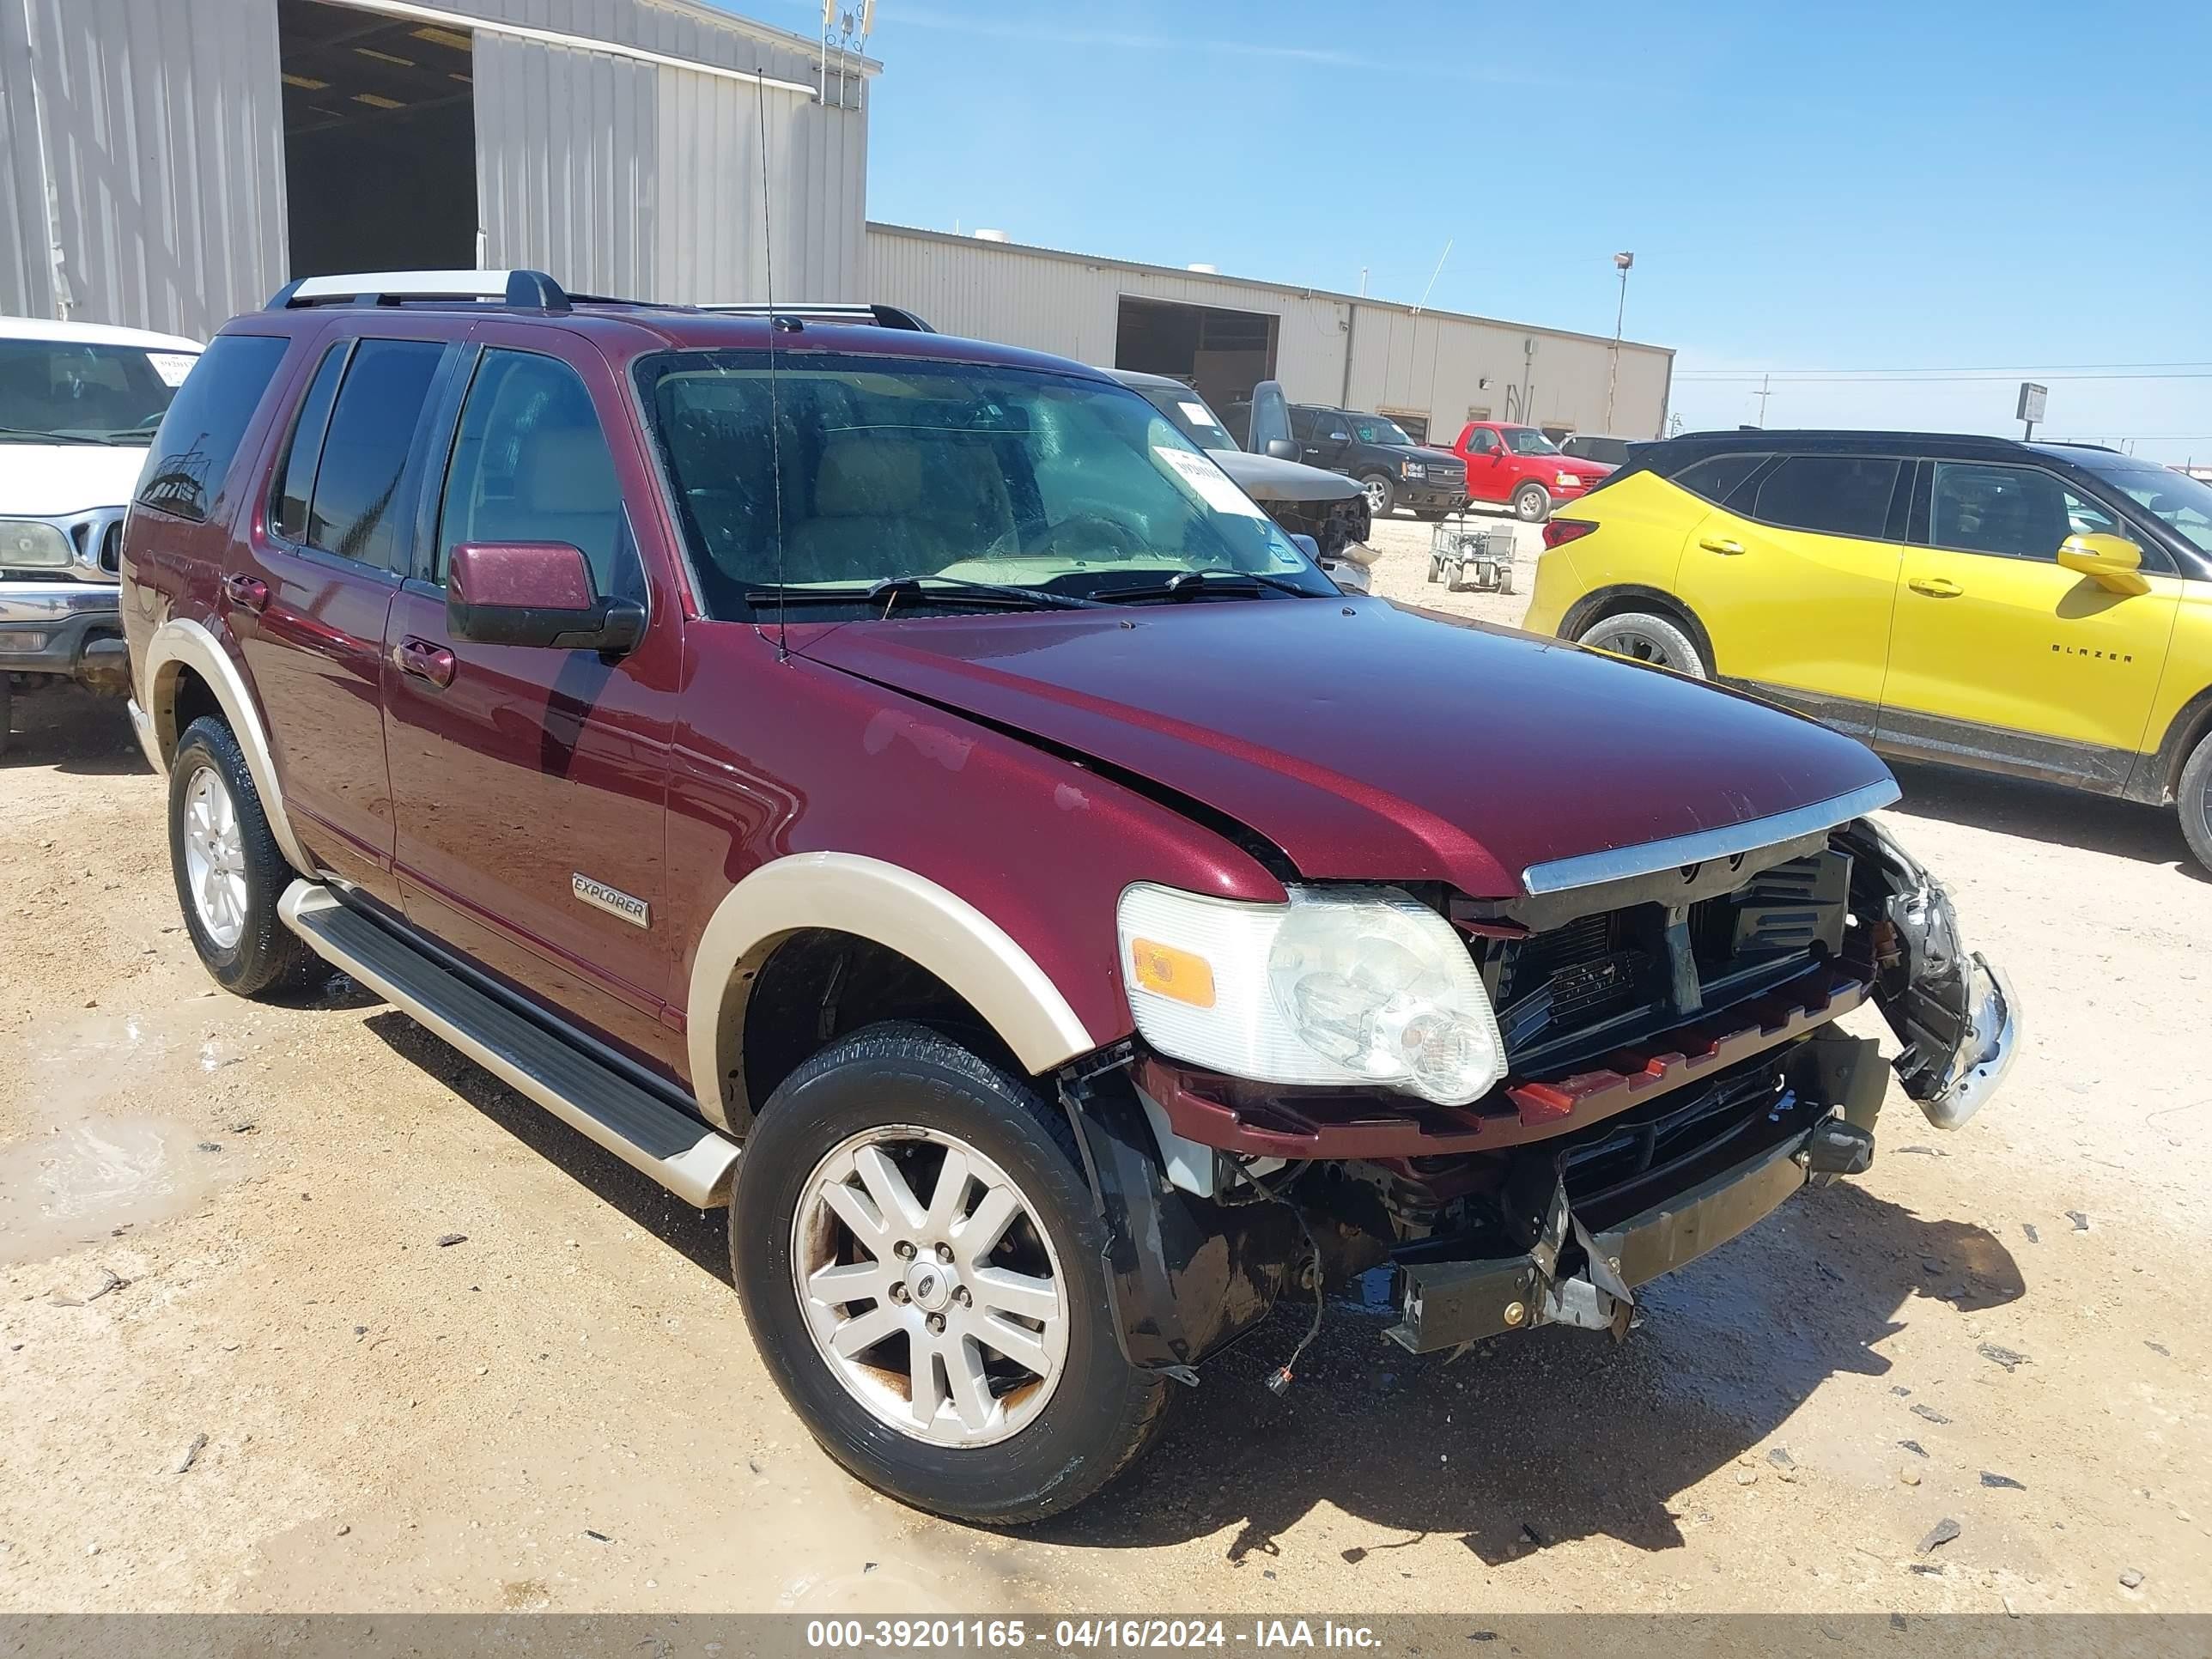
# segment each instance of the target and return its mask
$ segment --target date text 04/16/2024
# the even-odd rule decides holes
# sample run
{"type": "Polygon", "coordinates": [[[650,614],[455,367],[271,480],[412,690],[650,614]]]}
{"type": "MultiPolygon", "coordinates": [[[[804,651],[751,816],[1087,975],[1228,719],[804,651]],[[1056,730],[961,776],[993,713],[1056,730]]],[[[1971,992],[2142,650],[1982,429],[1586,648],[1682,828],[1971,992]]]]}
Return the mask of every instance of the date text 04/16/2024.
{"type": "Polygon", "coordinates": [[[913,1652],[968,1650],[1036,1650],[1048,1654],[1243,1647],[1273,1650],[1375,1650],[1381,1645],[1378,1635],[1368,1626],[1327,1620],[1262,1619],[1238,1626],[1219,1619],[1101,1618],[1060,1619],[1048,1626],[1017,1619],[936,1619],[819,1620],[808,1621],[805,1638],[810,1649],[913,1652]]]}

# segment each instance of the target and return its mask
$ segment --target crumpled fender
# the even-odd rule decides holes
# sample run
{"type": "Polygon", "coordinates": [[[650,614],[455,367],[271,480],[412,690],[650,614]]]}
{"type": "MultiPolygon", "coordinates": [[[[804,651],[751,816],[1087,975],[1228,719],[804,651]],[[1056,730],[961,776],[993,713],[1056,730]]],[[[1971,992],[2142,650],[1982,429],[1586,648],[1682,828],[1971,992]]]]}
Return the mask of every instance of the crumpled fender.
{"type": "Polygon", "coordinates": [[[1893,1064],[1905,1090],[1936,1127],[1954,1130],[1966,1122],[1997,1090],[2018,1051],[2023,1024],[2020,1002],[2007,977],[1982,955],[1964,949],[1954,904],[1942,884],[1873,820],[1861,817],[1838,833],[1838,839],[1853,853],[1852,908],[1875,932],[1875,1002],[1905,1048],[1893,1064]]]}

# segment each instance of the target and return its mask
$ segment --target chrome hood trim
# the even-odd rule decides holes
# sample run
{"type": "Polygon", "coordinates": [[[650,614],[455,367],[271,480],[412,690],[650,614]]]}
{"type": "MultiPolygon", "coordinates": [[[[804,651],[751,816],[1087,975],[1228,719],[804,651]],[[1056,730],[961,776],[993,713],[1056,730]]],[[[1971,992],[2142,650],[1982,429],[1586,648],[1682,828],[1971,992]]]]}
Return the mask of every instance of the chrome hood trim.
{"type": "Polygon", "coordinates": [[[1649,875],[1750,852],[1840,825],[1897,801],[1902,792],[1893,779],[1886,780],[1809,805],[1729,826],[1529,866],[1522,872],[1523,890],[1532,896],[1649,875]]]}

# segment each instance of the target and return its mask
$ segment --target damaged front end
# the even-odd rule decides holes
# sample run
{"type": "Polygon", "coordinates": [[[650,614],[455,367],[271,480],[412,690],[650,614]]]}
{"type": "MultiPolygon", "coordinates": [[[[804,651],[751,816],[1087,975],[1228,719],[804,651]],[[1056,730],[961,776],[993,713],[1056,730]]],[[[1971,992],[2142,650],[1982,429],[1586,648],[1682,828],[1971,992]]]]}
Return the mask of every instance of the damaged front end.
{"type": "Polygon", "coordinates": [[[1133,1362],[1194,1382],[1193,1366],[1255,1323],[1289,1286],[1315,1292],[1377,1267],[1391,1269],[1395,1341],[1421,1352],[1550,1322],[1624,1333],[1641,1285],[1744,1232],[1800,1188],[1868,1170],[1887,1079],[1877,1042],[1844,1034],[1836,1019],[1871,1000],[1904,1045],[1893,1067],[1905,1092],[1938,1127],[1958,1127],[1996,1090],[2019,1047],[2020,1008],[2002,974],[1962,946],[1952,904],[1941,885],[1871,819],[1859,818],[1738,856],[1510,901],[1436,900],[1462,935],[1496,1012],[1510,1069],[1490,1094],[1461,1107],[1379,1091],[1284,1088],[1192,1069],[1129,1042],[1062,1085],[1113,1239],[1106,1265],[1121,1343],[1133,1362]]]}
{"type": "Polygon", "coordinates": [[[1874,999],[1905,1048],[1894,1064],[1904,1088],[1935,1127],[1954,1130],[1966,1122],[1998,1087],[2017,1053],[2022,1024],[2019,1003],[2004,975],[1979,953],[1964,951],[1953,905],[1942,885],[1872,820],[1860,818],[1838,832],[1835,840],[1854,855],[1853,901],[1873,921],[1876,972],[1874,999]]]}

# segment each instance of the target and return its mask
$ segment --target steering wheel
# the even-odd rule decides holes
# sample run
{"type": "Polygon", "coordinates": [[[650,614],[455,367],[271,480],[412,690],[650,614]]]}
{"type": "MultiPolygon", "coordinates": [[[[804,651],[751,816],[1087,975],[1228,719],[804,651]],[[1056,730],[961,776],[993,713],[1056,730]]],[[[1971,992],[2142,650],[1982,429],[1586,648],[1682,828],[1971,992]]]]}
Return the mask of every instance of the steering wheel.
{"type": "Polygon", "coordinates": [[[1103,540],[1107,551],[1127,556],[1141,551],[1142,541],[1134,529],[1121,520],[1096,511],[1079,511],[1044,529],[1024,551],[1031,554],[1060,554],[1062,538],[1078,531],[1091,532],[1096,541],[1079,550],[1086,553],[1097,551],[1097,540],[1103,540]]]}

